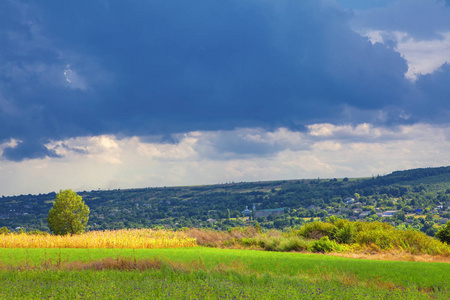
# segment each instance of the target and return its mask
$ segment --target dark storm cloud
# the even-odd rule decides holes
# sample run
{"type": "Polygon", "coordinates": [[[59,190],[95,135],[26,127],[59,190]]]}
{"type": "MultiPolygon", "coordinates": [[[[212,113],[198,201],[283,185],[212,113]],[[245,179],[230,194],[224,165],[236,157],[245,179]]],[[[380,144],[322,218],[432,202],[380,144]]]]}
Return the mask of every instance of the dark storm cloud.
{"type": "Polygon", "coordinates": [[[20,161],[24,159],[24,157],[32,159],[35,158],[56,157],[60,157],[53,151],[48,149],[43,145],[41,141],[29,140],[20,143],[14,148],[9,147],[5,148],[2,155],[6,159],[12,161],[20,161]]]}
{"type": "Polygon", "coordinates": [[[221,130],[243,127],[277,128],[281,126],[298,129],[310,122],[358,122],[360,117],[346,114],[348,107],[363,111],[402,106],[413,84],[403,78],[408,66],[402,57],[384,45],[371,43],[351,30],[348,25],[350,15],[331,1],[263,1],[259,0],[211,1],[28,1],[26,5],[18,1],[3,1],[0,5],[0,44],[4,46],[0,56],[0,141],[7,141],[12,138],[24,141],[22,148],[8,148],[3,154],[3,158],[17,160],[53,155],[38,141],[56,140],[70,137],[109,134],[124,136],[169,135],[194,130],[221,130]]]}
{"type": "Polygon", "coordinates": [[[412,103],[413,107],[413,112],[416,114],[421,114],[423,119],[429,122],[439,122],[443,123],[448,122],[450,115],[450,87],[449,83],[450,75],[450,64],[446,63],[433,73],[419,76],[416,83],[417,87],[420,92],[421,97],[415,97],[416,101],[412,103]]]}

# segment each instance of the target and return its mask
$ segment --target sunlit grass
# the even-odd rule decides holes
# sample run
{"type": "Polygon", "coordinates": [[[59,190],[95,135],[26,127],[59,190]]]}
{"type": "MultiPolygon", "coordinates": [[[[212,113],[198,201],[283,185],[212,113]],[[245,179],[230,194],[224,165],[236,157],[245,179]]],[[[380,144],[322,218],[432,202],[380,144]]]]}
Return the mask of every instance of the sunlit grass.
{"type": "Polygon", "coordinates": [[[341,258],[325,255],[220,249],[199,247],[175,249],[0,249],[0,282],[0,299],[68,298],[93,298],[110,299],[123,298],[162,299],[166,298],[183,299],[217,299],[221,298],[276,299],[443,299],[449,299],[450,264],[441,263],[401,262],[377,261],[341,258]]]}
{"type": "Polygon", "coordinates": [[[56,235],[38,235],[16,234],[4,234],[0,235],[0,248],[127,248],[140,249],[194,247],[197,245],[195,238],[190,238],[183,232],[168,231],[164,230],[139,229],[125,230],[105,231],[91,231],[83,234],[62,236],[56,235]]]}

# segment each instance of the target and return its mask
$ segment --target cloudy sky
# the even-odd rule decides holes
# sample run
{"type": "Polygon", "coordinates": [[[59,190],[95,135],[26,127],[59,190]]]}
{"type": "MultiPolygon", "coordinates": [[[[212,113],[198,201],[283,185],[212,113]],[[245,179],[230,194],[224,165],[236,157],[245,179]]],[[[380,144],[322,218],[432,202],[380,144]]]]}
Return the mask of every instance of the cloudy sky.
{"type": "Polygon", "coordinates": [[[77,190],[204,184],[267,180],[369,176],[410,168],[450,165],[450,0],[229,0],[225,1],[117,0],[62,1],[0,0],[0,195],[43,193],[69,188],[77,190]]]}

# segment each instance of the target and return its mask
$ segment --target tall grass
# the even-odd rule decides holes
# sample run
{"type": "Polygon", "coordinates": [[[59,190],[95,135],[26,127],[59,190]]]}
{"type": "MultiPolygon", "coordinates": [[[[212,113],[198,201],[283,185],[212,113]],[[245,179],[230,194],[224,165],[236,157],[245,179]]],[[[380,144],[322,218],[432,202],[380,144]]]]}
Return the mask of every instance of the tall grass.
{"type": "Polygon", "coordinates": [[[277,230],[270,230],[266,232],[262,232],[260,229],[253,227],[242,227],[238,228],[234,228],[228,231],[218,231],[203,229],[189,229],[185,231],[188,236],[196,239],[199,246],[203,246],[221,248],[227,248],[248,249],[285,252],[294,251],[300,252],[307,251],[310,247],[312,242],[300,236],[290,236],[277,230]]]}
{"type": "Polygon", "coordinates": [[[168,248],[191,247],[197,246],[195,238],[190,238],[183,232],[161,230],[141,229],[106,231],[91,231],[83,234],[62,236],[56,235],[39,235],[17,234],[0,234],[0,248],[129,248],[138,249],[145,248],[149,249],[156,248],[168,248]]]}

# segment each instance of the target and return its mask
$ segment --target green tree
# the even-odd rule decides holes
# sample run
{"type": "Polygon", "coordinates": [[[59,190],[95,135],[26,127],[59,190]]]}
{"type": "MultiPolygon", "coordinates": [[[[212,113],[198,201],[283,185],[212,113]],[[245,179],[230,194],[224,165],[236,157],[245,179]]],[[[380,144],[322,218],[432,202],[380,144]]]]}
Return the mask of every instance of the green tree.
{"type": "Polygon", "coordinates": [[[89,218],[89,208],[78,194],[69,189],[62,191],[56,195],[56,199],[52,207],[49,212],[47,219],[50,228],[53,233],[58,235],[75,234],[84,232],[84,230],[89,218]]]}
{"type": "Polygon", "coordinates": [[[435,236],[442,242],[444,242],[450,245],[450,221],[449,221],[445,224],[447,225],[442,226],[436,234],[435,236]]]}

